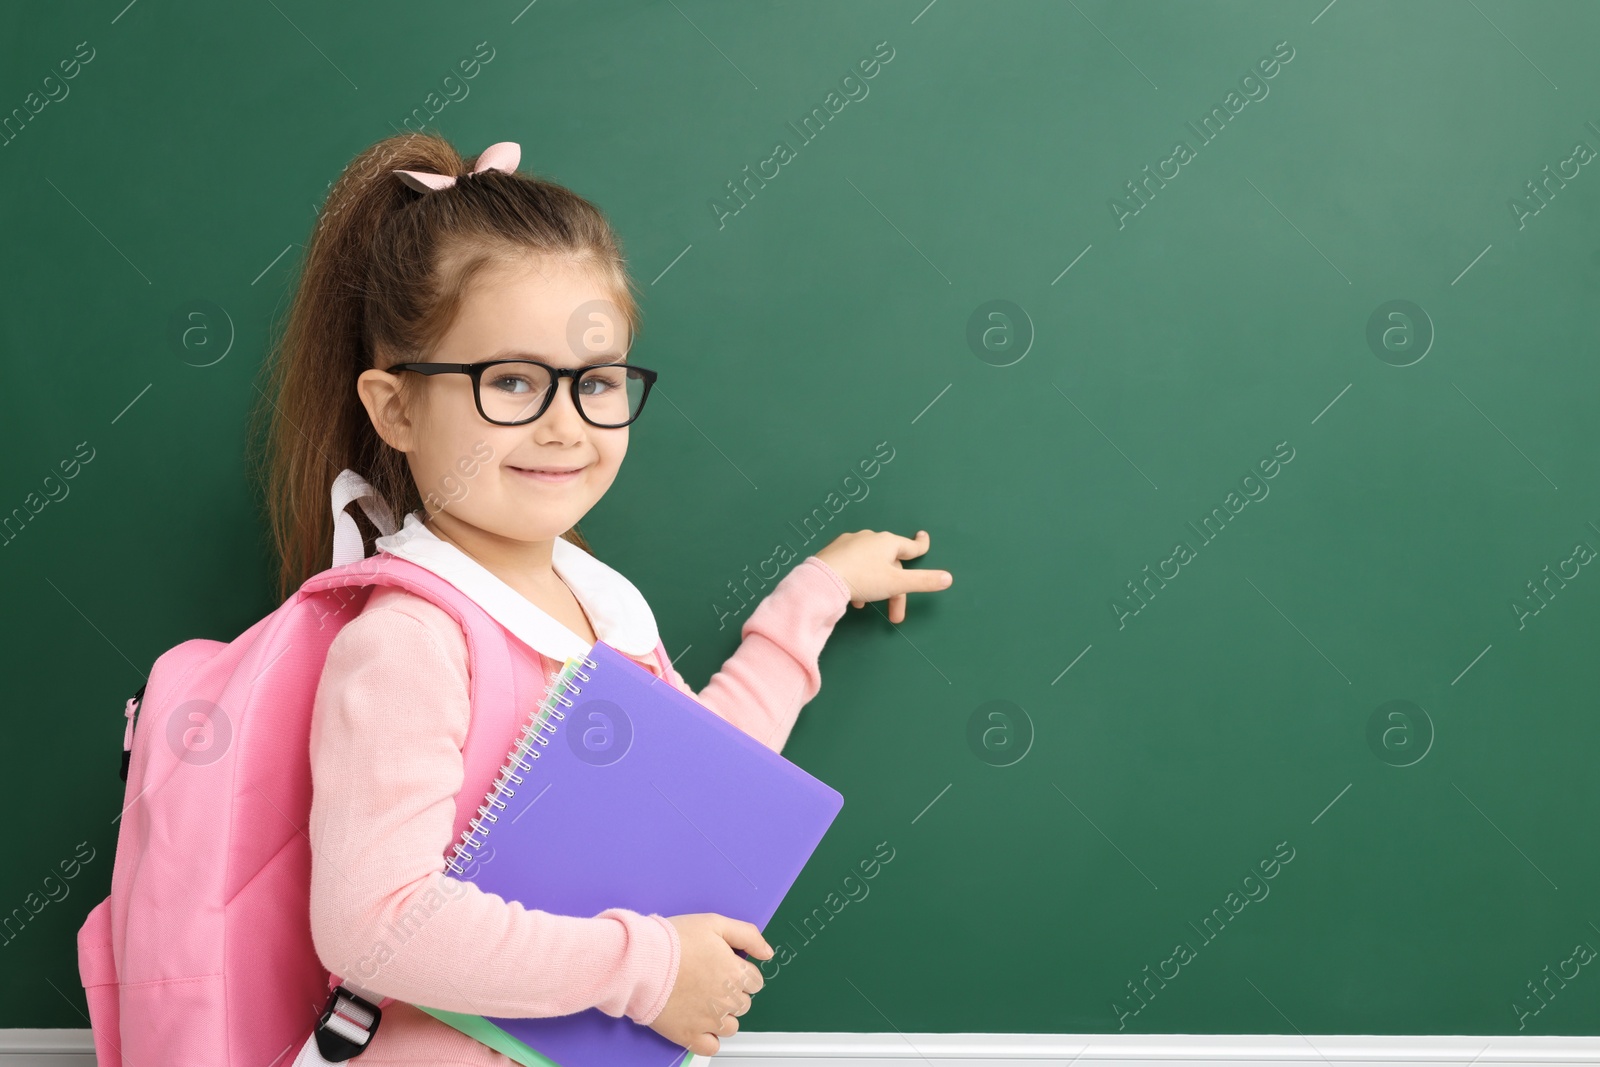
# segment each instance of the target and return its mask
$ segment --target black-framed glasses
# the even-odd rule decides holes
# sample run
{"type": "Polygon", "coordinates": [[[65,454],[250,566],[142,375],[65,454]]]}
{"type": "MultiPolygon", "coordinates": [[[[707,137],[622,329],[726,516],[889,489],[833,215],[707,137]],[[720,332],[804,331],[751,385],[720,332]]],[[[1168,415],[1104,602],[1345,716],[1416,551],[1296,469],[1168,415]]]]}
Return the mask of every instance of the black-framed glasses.
{"type": "Polygon", "coordinates": [[[413,362],[397,364],[385,369],[392,371],[412,371],[424,374],[461,373],[472,378],[476,408],[485,420],[498,425],[522,425],[535,420],[548,409],[562,378],[571,378],[571,393],[581,418],[599,428],[620,428],[637,419],[658,373],[636,365],[622,363],[598,364],[574,368],[559,368],[525,358],[466,363],[413,362]]]}

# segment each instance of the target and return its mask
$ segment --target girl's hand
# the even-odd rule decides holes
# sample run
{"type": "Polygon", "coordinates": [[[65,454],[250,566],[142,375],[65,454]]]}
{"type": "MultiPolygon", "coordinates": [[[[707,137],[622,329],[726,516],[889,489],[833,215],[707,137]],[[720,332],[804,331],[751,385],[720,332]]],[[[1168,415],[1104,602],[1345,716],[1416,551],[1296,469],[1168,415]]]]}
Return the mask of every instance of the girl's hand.
{"type": "Polygon", "coordinates": [[[905,619],[906,593],[937,591],[948,587],[954,579],[949,572],[937,570],[909,570],[902,568],[900,561],[924,555],[930,547],[929,535],[923,530],[913,539],[887,532],[863,530],[841,535],[815,555],[836,572],[852,590],[852,607],[861,608],[868,602],[889,598],[889,622],[900,623],[905,619]]]}
{"type": "Polygon", "coordinates": [[[757,967],[734,952],[738,948],[761,960],[773,958],[773,950],[755,925],[715,913],[696,913],[667,917],[678,931],[680,946],[679,972],[665,1007],[649,1025],[655,1031],[698,1056],[715,1056],[720,1048],[720,1039],[738,1032],[738,1018],[751,1007],[751,995],[761,989],[765,980],[757,967]]]}

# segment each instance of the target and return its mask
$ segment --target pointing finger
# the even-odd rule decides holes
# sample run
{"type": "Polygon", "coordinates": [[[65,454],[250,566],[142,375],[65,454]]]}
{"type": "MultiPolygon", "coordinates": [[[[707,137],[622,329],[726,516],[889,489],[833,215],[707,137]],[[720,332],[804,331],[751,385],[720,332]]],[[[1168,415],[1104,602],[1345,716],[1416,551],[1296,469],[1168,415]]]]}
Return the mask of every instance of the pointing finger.
{"type": "Polygon", "coordinates": [[[913,568],[901,570],[901,583],[907,591],[920,592],[929,592],[941,590],[949,587],[954,577],[947,571],[932,569],[923,569],[913,568]]]}

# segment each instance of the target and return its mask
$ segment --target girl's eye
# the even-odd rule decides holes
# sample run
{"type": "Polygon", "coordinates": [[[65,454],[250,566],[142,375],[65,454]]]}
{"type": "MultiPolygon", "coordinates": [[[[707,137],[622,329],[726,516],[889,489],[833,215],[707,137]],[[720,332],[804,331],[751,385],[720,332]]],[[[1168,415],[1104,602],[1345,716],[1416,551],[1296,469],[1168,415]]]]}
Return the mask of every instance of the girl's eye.
{"type": "Polygon", "coordinates": [[[524,395],[536,389],[535,383],[529,375],[511,372],[502,371],[494,373],[484,384],[487,388],[514,395],[524,395]]]}
{"type": "Polygon", "coordinates": [[[625,387],[626,368],[614,368],[598,371],[592,371],[584,376],[580,384],[580,394],[590,396],[598,396],[625,387]]]}

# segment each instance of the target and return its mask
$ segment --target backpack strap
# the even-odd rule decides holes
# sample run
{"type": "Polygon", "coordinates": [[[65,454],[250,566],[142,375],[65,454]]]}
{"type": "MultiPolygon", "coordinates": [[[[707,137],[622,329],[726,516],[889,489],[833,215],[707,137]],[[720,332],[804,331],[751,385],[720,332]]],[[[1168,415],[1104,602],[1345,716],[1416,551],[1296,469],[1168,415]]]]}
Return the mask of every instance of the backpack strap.
{"type": "Polygon", "coordinates": [[[373,486],[353,470],[345,468],[336,478],[331,488],[330,498],[334,523],[332,563],[336,567],[362,560],[365,547],[361,533],[353,517],[347,510],[349,504],[355,501],[382,536],[397,532],[398,524],[392,511],[373,486]]]}
{"type": "MultiPolygon", "coordinates": [[[[515,676],[509,632],[458,588],[425,568],[382,551],[376,555],[322,571],[303,583],[296,595],[302,597],[374,586],[393,586],[421,596],[448,612],[462,628],[467,644],[471,713],[463,753],[467,781],[480,780],[485,770],[491,773],[504,761],[503,740],[506,730],[496,729],[495,714],[516,715],[515,676]]],[[[366,1050],[381,1021],[382,1012],[395,998],[383,997],[329,973],[330,997],[315,1029],[302,1048],[291,1067],[321,1067],[350,1060],[366,1050]]],[[[479,800],[463,791],[457,796],[457,813],[475,811],[479,800]]]]}
{"type": "Polygon", "coordinates": [[[479,605],[445,579],[419,565],[382,551],[371,557],[318,573],[301,585],[300,594],[382,585],[395,586],[424,598],[446,611],[461,626],[466,639],[472,712],[463,752],[470,781],[473,769],[497,769],[507,753],[485,748],[487,738],[504,738],[504,731],[496,731],[489,720],[496,711],[514,715],[514,707],[485,706],[483,687],[511,686],[514,678],[509,632],[479,605]]]}

